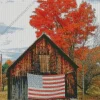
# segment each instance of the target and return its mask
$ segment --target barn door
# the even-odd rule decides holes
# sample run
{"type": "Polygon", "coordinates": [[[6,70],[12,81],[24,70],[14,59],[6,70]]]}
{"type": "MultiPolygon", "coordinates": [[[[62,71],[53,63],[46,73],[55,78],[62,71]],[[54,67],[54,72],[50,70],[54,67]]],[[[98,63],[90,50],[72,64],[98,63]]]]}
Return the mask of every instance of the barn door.
{"type": "Polygon", "coordinates": [[[18,99],[18,90],[17,79],[18,78],[14,77],[12,78],[12,82],[11,86],[12,84],[11,89],[12,89],[11,94],[11,99],[14,100],[18,99]]]}
{"type": "Polygon", "coordinates": [[[74,72],[66,75],[66,80],[65,78],[66,82],[66,88],[65,86],[66,90],[65,89],[66,92],[66,97],[75,98],[77,97],[77,86],[76,73],[74,72]]]}
{"type": "Polygon", "coordinates": [[[28,87],[27,82],[27,78],[25,77],[13,77],[11,81],[11,96],[10,94],[11,100],[28,100],[27,97],[28,99],[27,94],[28,89],[27,85],[28,87]]]}
{"type": "Polygon", "coordinates": [[[19,94],[19,96],[18,94],[19,98],[18,100],[28,100],[27,91],[28,91],[27,78],[28,77],[23,76],[25,77],[19,77],[19,84],[20,82],[19,86],[19,90],[18,88],[19,94]]]}

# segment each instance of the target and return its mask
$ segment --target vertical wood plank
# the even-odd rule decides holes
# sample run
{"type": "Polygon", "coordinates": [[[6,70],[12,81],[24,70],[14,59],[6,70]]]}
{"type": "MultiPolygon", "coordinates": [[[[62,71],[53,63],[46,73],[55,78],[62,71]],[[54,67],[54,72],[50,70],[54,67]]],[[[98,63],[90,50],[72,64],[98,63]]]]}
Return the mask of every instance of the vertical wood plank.
{"type": "Polygon", "coordinates": [[[8,76],[8,100],[12,99],[11,98],[11,88],[10,90],[11,86],[10,81],[10,76],[8,76]]]}

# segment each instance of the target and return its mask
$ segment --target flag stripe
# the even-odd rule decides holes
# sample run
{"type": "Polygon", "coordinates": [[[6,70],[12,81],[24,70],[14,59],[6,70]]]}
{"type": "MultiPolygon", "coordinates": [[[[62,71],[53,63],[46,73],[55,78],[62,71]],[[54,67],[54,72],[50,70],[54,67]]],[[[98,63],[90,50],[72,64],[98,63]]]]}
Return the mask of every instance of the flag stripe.
{"type": "Polygon", "coordinates": [[[49,82],[49,83],[57,81],[56,82],[66,81],[63,79],[65,78],[58,80],[44,80],[43,78],[43,82],[49,82]]]}
{"type": "Polygon", "coordinates": [[[62,94],[64,95],[65,91],[63,89],[62,91],[50,92],[39,92],[41,93],[33,91],[28,91],[28,94],[30,94],[33,95],[31,94],[36,95],[45,95],[43,94],[48,95],[53,95],[51,96],[55,95],[62,94]]]}
{"type": "Polygon", "coordinates": [[[41,92],[54,92],[58,91],[65,90],[65,88],[60,88],[62,89],[57,88],[59,89],[55,89],[49,90],[51,89],[43,89],[45,90],[41,89],[36,89],[32,88],[34,89],[28,89],[28,91],[32,91],[41,92]]]}
{"type": "Polygon", "coordinates": [[[61,89],[66,87],[64,85],[63,87],[59,87],[58,89],[58,87],[54,88],[36,88],[30,87],[27,89],[31,89],[44,90],[56,90],[61,89]]]}
{"type": "Polygon", "coordinates": [[[64,75],[63,77],[55,77],[57,78],[52,77],[48,78],[49,77],[43,77],[44,82],[45,80],[49,81],[58,80],[64,79],[64,75]]]}
{"type": "Polygon", "coordinates": [[[47,84],[42,85],[45,86],[53,86],[57,87],[58,86],[59,87],[63,85],[65,86],[65,83],[61,83],[59,84],[49,84],[51,85],[47,84]]]}
{"type": "Polygon", "coordinates": [[[43,82],[43,85],[48,84],[60,84],[65,82],[65,81],[53,82],[55,81],[51,82],[43,82]]]}
{"type": "Polygon", "coordinates": [[[47,85],[43,86],[43,88],[55,88],[56,89],[60,87],[65,87],[65,85],[53,86],[45,86],[47,85]]]}
{"type": "Polygon", "coordinates": [[[44,92],[32,91],[28,91],[28,93],[41,94],[51,94],[49,95],[54,94],[65,92],[65,90],[59,90],[61,91],[56,91],[48,92],[50,91],[46,92],[44,90],[44,92]]]}
{"type": "Polygon", "coordinates": [[[52,96],[59,95],[60,93],[60,95],[65,93],[66,92],[62,92],[50,94],[49,93],[47,94],[42,94],[38,93],[40,94],[36,93],[32,93],[28,92],[29,95],[33,95],[40,96],[52,96]]]}
{"type": "Polygon", "coordinates": [[[55,79],[64,78],[66,76],[62,75],[64,76],[54,76],[50,75],[52,76],[48,75],[47,76],[43,76],[43,79],[55,79]]]}

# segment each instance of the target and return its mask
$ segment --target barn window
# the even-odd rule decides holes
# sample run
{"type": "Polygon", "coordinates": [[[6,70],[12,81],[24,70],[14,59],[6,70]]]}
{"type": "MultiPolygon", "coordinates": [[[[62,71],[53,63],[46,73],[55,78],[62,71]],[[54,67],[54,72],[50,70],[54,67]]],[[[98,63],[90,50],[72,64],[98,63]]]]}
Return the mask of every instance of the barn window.
{"type": "Polygon", "coordinates": [[[40,63],[40,72],[50,72],[49,63],[50,55],[39,55],[40,63]]]}

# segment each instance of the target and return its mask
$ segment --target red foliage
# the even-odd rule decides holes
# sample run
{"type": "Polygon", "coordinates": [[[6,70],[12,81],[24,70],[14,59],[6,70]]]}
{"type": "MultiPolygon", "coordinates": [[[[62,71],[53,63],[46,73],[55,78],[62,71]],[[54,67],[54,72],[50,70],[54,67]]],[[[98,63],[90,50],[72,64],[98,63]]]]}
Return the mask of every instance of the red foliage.
{"type": "Polygon", "coordinates": [[[12,62],[9,58],[6,62],[6,65],[7,63],[10,67],[12,65],[13,61],[12,62]]]}
{"type": "Polygon", "coordinates": [[[81,42],[86,39],[88,35],[92,34],[93,32],[96,28],[97,27],[93,25],[94,17],[95,19],[94,10],[91,5],[85,2],[82,2],[78,8],[76,1],[77,0],[45,0],[44,2],[40,2],[42,0],[39,0],[39,4],[40,3],[39,7],[35,9],[35,14],[31,16],[30,25],[38,30],[36,32],[37,37],[38,37],[44,32],[50,36],[58,46],[60,46],[67,54],[68,52],[68,48],[69,48],[75,44],[83,43],[81,42]]]}
{"type": "Polygon", "coordinates": [[[77,58],[81,60],[83,60],[87,58],[87,54],[89,53],[89,49],[86,47],[82,47],[77,50],[75,50],[75,58],[77,58]]]}

